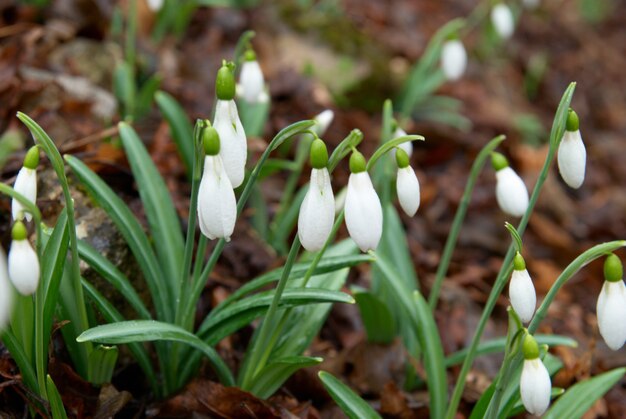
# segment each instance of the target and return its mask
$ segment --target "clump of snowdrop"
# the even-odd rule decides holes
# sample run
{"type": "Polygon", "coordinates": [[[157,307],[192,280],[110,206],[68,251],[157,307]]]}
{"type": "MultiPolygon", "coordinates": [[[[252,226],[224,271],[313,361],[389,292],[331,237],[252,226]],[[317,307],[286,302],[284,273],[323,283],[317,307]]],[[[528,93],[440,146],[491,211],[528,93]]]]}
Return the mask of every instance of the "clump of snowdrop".
{"type": "Polygon", "coordinates": [[[467,54],[463,44],[459,39],[449,39],[442,45],[441,60],[441,67],[446,78],[450,81],[455,81],[461,78],[465,71],[467,66],[467,54]]]}
{"type": "Polygon", "coordinates": [[[379,197],[374,189],[369,175],[366,170],[366,162],[364,156],[359,152],[354,150],[351,156],[349,165],[351,173],[349,178],[345,204],[345,221],[350,236],[361,250],[365,252],[376,249],[381,238],[383,221],[382,214],[382,208],[379,197]]]}
{"type": "MultiPolygon", "coordinates": [[[[34,204],[35,204],[37,195],[37,176],[36,169],[39,163],[39,148],[36,146],[32,146],[25,155],[23,166],[18,173],[14,185],[14,190],[21,194],[34,204]]],[[[25,219],[30,222],[32,219],[32,214],[26,212],[24,206],[16,199],[12,199],[12,216],[14,220],[20,220],[25,219]]]]}
{"type": "Polygon", "coordinates": [[[332,122],[334,118],[334,113],[331,109],[327,109],[316,115],[313,119],[316,123],[313,128],[318,136],[323,136],[332,122]]]}
{"type": "Polygon", "coordinates": [[[564,181],[572,188],[577,189],[582,185],[585,176],[586,156],[586,151],[579,129],[579,120],[577,114],[571,109],[569,109],[566,125],[566,129],[559,145],[557,158],[559,171],[564,181]]]}
{"type": "Polygon", "coordinates": [[[521,254],[517,252],[513,262],[514,268],[509,285],[509,297],[513,308],[522,322],[527,323],[532,319],[536,306],[536,292],[531,278],[526,268],[525,261],[521,254]]]}
{"type": "Polygon", "coordinates": [[[514,28],[515,24],[513,15],[510,9],[506,4],[502,3],[498,3],[492,8],[490,17],[493,26],[495,30],[501,38],[506,39],[510,38],[514,32],[514,28]]]}
{"type": "Polygon", "coordinates": [[[327,168],[328,160],[327,148],[321,139],[317,138],[311,143],[310,160],[312,168],[309,188],[300,208],[298,223],[298,235],[303,247],[309,251],[317,251],[321,249],[328,238],[333,226],[335,213],[335,202],[331,185],[329,172],[327,168]]]}
{"type": "Polygon", "coordinates": [[[255,52],[251,49],[246,51],[244,57],[244,61],[241,68],[239,83],[237,86],[237,95],[250,104],[265,103],[270,99],[266,91],[265,81],[262,70],[256,58],[255,52]]]}
{"type": "Polygon", "coordinates": [[[623,278],[623,268],[620,260],[615,254],[611,254],[605,259],[604,270],[605,280],[597,302],[596,308],[599,330],[601,335],[609,348],[613,350],[617,350],[621,348],[626,340],[626,288],[623,278]]]}
{"type": "Polygon", "coordinates": [[[396,151],[396,161],[398,168],[396,182],[396,188],[400,204],[405,213],[409,216],[414,216],[418,209],[420,204],[420,189],[419,182],[413,169],[410,165],[409,155],[402,149],[399,147],[396,151]]]}
{"type": "Polygon", "coordinates": [[[27,296],[33,294],[38,287],[40,275],[40,267],[38,257],[27,238],[27,231],[25,226],[21,221],[17,221],[12,228],[12,241],[8,257],[8,266],[9,278],[16,289],[20,294],[27,296]]]}
{"type": "Polygon", "coordinates": [[[7,257],[2,247],[0,247],[0,332],[7,326],[10,320],[13,304],[13,292],[11,288],[7,264],[7,257]]]}
{"type": "Polygon", "coordinates": [[[507,159],[500,153],[494,152],[492,155],[492,165],[496,172],[496,197],[498,204],[503,211],[508,214],[513,216],[520,217],[524,215],[529,203],[529,197],[527,189],[523,181],[515,171],[509,167],[507,159]]]}
{"type": "Polygon", "coordinates": [[[205,155],[203,173],[199,188],[197,210],[201,232],[210,239],[223,238],[229,241],[234,229],[237,213],[235,194],[220,154],[220,136],[215,128],[208,126],[203,129],[202,137],[205,155]]]}
{"type": "Polygon", "coordinates": [[[217,99],[215,116],[213,124],[219,135],[220,143],[220,156],[229,179],[233,187],[236,188],[242,184],[245,176],[245,166],[247,158],[247,145],[245,132],[239,117],[237,107],[234,100],[236,88],[233,71],[235,65],[224,61],[222,66],[217,73],[216,84],[216,93],[217,99]]]}
{"type": "Polygon", "coordinates": [[[547,369],[539,357],[539,348],[537,343],[532,335],[527,334],[524,339],[522,348],[524,360],[520,383],[520,392],[522,401],[525,408],[529,413],[536,415],[542,415],[547,409],[550,403],[551,385],[550,376],[547,369]]]}

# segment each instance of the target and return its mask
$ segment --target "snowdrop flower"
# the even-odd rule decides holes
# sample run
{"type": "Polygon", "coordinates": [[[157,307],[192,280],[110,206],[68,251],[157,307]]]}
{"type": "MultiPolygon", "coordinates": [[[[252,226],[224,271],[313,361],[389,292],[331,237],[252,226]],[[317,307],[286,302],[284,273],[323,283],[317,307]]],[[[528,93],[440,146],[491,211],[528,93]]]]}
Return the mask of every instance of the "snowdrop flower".
{"type": "Polygon", "coordinates": [[[409,164],[409,156],[403,149],[399,148],[396,151],[396,160],[398,167],[396,183],[397,192],[400,204],[405,213],[411,217],[417,212],[420,204],[420,188],[418,180],[413,169],[409,164]]]}
{"type": "Polygon", "coordinates": [[[215,128],[209,126],[204,128],[203,137],[203,143],[206,154],[203,174],[199,188],[198,203],[197,210],[201,232],[210,239],[223,238],[229,241],[234,229],[237,213],[235,195],[220,155],[220,138],[215,128]]]}
{"type": "Polygon", "coordinates": [[[577,189],[582,185],[585,176],[586,152],[579,129],[579,120],[577,114],[571,109],[569,109],[566,125],[566,129],[559,145],[557,158],[559,171],[564,181],[572,188],[577,189]]]}
{"type": "Polygon", "coordinates": [[[220,155],[224,168],[231,183],[234,188],[240,186],[243,182],[245,175],[245,166],[247,158],[247,146],[245,132],[239,117],[236,105],[234,101],[235,93],[235,84],[233,72],[233,64],[224,62],[222,66],[218,72],[216,80],[216,91],[217,99],[215,116],[213,124],[219,135],[220,143],[220,155]]]}
{"type": "Polygon", "coordinates": [[[511,37],[514,31],[514,18],[512,13],[510,9],[505,3],[499,3],[493,7],[491,11],[491,21],[496,31],[503,39],[507,39],[511,37]]]}
{"type": "Polygon", "coordinates": [[[330,176],[327,168],[328,158],[328,153],[324,142],[318,138],[314,140],[311,146],[310,159],[312,167],[310,183],[308,190],[300,208],[298,223],[298,235],[303,247],[309,251],[316,251],[321,249],[328,238],[333,226],[335,213],[335,202],[330,181],[330,176]]]}
{"type": "Polygon", "coordinates": [[[313,128],[318,136],[323,136],[332,122],[334,118],[334,111],[327,109],[316,115],[313,119],[316,123],[313,128]]]}
{"type": "MultiPolygon", "coordinates": [[[[39,163],[39,150],[37,146],[32,146],[25,155],[23,166],[18,173],[14,185],[14,190],[23,195],[34,204],[36,202],[37,190],[37,178],[36,169],[39,163]]],[[[18,200],[14,199],[12,201],[12,216],[14,220],[22,220],[24,217],[29,223],[32,219],[32,214],[26,211],[22,204],[18,200]]]]}
{"type": "Polygon", "coordinates": [[[529,200],[529,194],[523,181],[514,170],[509,167],[507,159],[502,154],[494,152],[492,155],[492,165],[496,171],[496,199],[501,209],[506,213],[513,216],[519,217],[523,216],[528,206],[529,200]]]}
{"type": "Polygon", "coordinates": [[[164,2],[164,0],[147,0],[147,4],[149,9],[153,12],[157,12],[160,11],[163,6],[164,2]]]}
{"type": "Polygon", "coordinates": [[[621,348],[626,340],[626,288],[623,279],[623,270],[621,262],[616,255],[611,254],[605,259],[604,270],[605,281],[599,296],[596,309],[599,329],[601,335],[609,348],[613,350],[617,350],[621,348]]]}
{"type": "Polygon", "coordinates": [[[530,413],[536,415],[542,415],[547,409],[550,403],[551,385],[551,381],[548,371],[539,357],[539,349],[536,340],[528,333],[524,339],[522,350],[524,356],[524,360],[520,383],[520,391],[523,404],[526,410],[530,413]]]}
{"type": "Polygon", "coordinates": [[[256,59],[256,54],[251,50],[247,50],[245,54],[244,61],[241,68],[240,77],[240,82],[237,86],[237,94],[247,102],[251,104],[262,103],[266,103],[269,99],[268,95],[265,89],[265,82],[261,67],[256,59]]]}
{"type": "Polygon", "coordinates": [[[467,64],[467,54],[462,42],[458,39],[451,39],[443,43],[441,55],[441,66],[445,76],[448,80],[453,81],[458,80],[465,72],[467,64]]]}
{"type": "Polygon", "coordinates": [[[369,175],[366,170],[366,162],[364,156],[359,152],[355,150],[350,157],[350,169],[351,173],[348,183],[348,188],[345,203],[345,220],[348,231],[351,237],[363,252],[376,249],[380,240],[382,233],[382,225],[383,221],[381,204],[379,198],[374,189],[369,175]]]}
{"type": "Polygon", "coordinates": [[[7,264],[7,258],[3,248],[0,246],[0,332],[7,326],[10,320],[12,308],[13,292],[11,289],[7,264]]]}
{"type": "Polygon", "coordinates": [[[514,259],[514,268],[509,285],[509,297],[513,308],[522,322],[527,323],[531,320],[535,311],[536,303],[536,294],[535,289],[529,274],[526,268],[525,261],[518,251],[514,259]]]}
{"type": "Polygon", "coordinates": [[[39,283],[40,273],[40,267],[37,254],[31,246],[27,238],[27,229],[21,221],[17,221],[14,225],[12,231],[12,242],[8,257],[8,265],[9,277],[14,286],[20,294],[27,296],[33,294],[36,290],[39,283]]]}

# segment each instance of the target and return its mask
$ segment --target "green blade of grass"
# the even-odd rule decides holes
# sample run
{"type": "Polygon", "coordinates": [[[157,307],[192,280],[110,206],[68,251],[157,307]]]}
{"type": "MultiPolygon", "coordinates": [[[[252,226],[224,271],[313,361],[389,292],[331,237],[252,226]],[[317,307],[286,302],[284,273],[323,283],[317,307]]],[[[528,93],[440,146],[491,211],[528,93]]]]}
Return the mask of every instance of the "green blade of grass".
{"type": "Polygon", "coordinates": [[[396,334],[396,324],[390,310],[384,302],[372,293],[364,291],[356,291],[353,294],[360,311],[362,321],[366,331],[368,342],[384,344],[390,344],[393,340],[396,334]]]}
{"type": "Polygon", "coordinates": [[[303,368],[319,365],[324,359],[317,357],[293,356],[291,357],[281,358],[274,361],[265,366],[259,373],[259,379],[255,381],[253,385],[250,389],[250,392],[260,398],[265,399],[269,397],[295,372],[303,368]]]}
{"type": "Polygon", "coordinates": [[[50,408],[52,419],[67,419],[66,412],[60,395],[57,388],[49,374],[46,378],[46,383],[47,391],[49,398],[50,408]]]}
{"type": "Polygon", "coordinates": [[[318,375],[324,386],[336,403],[347,416],[352,419],[375,419],[381,417],[371,406],[362,399],[350,388],[328,372],[320,371],[318,375]]]}
{"type": "Polygon", "coordinates": [[[181,106],[172,96],[167,93],[159,90],[155,95],[155,100],[161,112],[167,121],[170,128],[170,132],[185,167],[189,180],[192,175],[194,144],[193,143],[193,129],[185,111],[181,106]]]}

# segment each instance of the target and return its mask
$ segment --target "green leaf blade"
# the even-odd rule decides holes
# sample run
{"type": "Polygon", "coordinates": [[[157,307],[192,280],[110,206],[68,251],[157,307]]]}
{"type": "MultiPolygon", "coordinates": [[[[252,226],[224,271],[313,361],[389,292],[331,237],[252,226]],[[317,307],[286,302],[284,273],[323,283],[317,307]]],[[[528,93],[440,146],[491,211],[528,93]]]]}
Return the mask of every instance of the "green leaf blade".
{"type": "Polygon", "coordinates": [[[320,370],[318,375],[324,386],[333,399],[347,416],[352,419],[373,419],[381,417],[375,410],[346,385],[329,373],[320,370]]]}

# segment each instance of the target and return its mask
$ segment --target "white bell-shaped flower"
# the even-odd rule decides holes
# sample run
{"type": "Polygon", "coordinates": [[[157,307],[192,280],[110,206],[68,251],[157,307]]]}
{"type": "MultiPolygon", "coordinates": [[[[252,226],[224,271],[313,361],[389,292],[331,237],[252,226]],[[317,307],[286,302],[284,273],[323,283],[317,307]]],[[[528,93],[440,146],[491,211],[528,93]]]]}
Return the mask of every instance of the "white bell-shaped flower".
{"type": "Polygon", "coordinates": [[[442,47],[441,58],[441,67],[447,79],[451,81],[457,81],[464,73],[467,66],[467,54],[462,42],[457,39],[452,39],[445,42],[442,47]]]}
{"type": "Polygon", "coordinates": [[[502,39],[507,39],[511,37],[514,31],[515,24],[513,15],[510,9],[505,3],[499,3],[493,7],[491,11],[491,21],[496,31],[502,39]]]}
{"type": "Polygon", "coordinates": [[[147,4],[149,9],[153,12],[157,12],[160,11],[164,4],[164,0],[147,0],[147,4]]]}
{"type": "Polygon", "coordinates": [[[572,188],[576,189],[580,187],[584,181],[586,164],[586,151],[579,129],[579,121],[575,112],[570,108],[565,131],[562,139],[559,145],[557,157],[559,171],[564,181],[572,188]]]}
{"type": "Polygon", "coordinates": [[[621,263],[619,259],[616,255],[612,254],[607,257],[604,270],[605,274],[605,281],[599,295],[596,308],[599,331],[608,347],[614,350],[620,349],[624,344],[626,340],[626,287],[622,278],[623,273],[621,263]]]}
{"type": "Polygon", "coordinates": [[[515,171],[509,167],[506,158],[499,153],[492,153],[492,162],[493,166],[496,171],[496,197],[498,204],[503,211],[508,214],[513,216],[520,217],[524,215],[528,207],[529,201],[528,191],[523,181],[515,171]]]}
{"type": "Polygon", "coordinates": [[[0,249],[0,333],[9,323],[13,306],[13,292],[11,288],[7,264],[7,256],[1,246],[0,249]]]}
{"type": "Polygon", "coordinates": [[[250,104],[265,102],[268,100],[268,96],[265,91],[265,82],[262,70],[257,60],[254,51],[248,50],[245,55],[244,63],[242,64],[238,88],[238,95],[250,104]]]}
{"type": "Polygon", "coordinates": [[[520,393],[523,405],[528,412],[535,415],[542,415],[547,409],[550,403],[551,387],[551,380],[547,369],[539,357],[539,349],[536,341],[532,335],[527,334],[524,339],[522,349],[524,360],[520,382],[520,393]]]}
{"type": "MultiPolygon", "coordinates": [[[[23,166],[18,173],[14,185],[14,190],[24,196],[34,204],[36,203],[37,191],[37,176],[36,169],[39,162],[39,151],[37,145],[30,148],[25,157],[23,166]]],[[[32,214],[26,211],[21,203],[17,199],[12,199],[12,216],[14,220],[20,220],[24,218],[29,222],[32,220],[32,214]]]]}
{"type": "Polygon", "coordinates": [[[327,109],[316,115],[313,119],[316,123],[313,128],[318,136],[323,136],[332,122],[334,118],[334,113],[331,109],[327,109]]]}
{"type": "Polygon", "coordinates": [[[300,208],[298,223],[298,236],[303,247],[309,251],[316,251],[321,249],[328,238],[333,226],[335,211],[335,202],[331,185],[329,172],[327,168],[328,160],[328,153],[325,144],[321,139],[317,138],[311,143],[310,158],[312,168],[309,188],[300,208]]]}
{"type": "Polygon", "coordinates": [[[8,256],[8,267],[9,277],[13,285],[20,294],[27,296],[33,294],[37,289],[39,283],[40,273],[40,267],[38,257],[35,251],[30,244],[27,238],[27,232],[24,225],[21,221],[17,221],[14,225],[12,231],[12,241],[8,256]]]}
{"type": "Polygon", "coordinates": [[[215,129],[207,126],[203,134],[205,151],[207,152],[204,163],[203,174],[199,188],[197,210],[201,232],[210,239],[223,238],[229,241],[234,229],[237,213],[235,194],[219,154],[219,138],[215,129]]]}
{"type": "MultiPolygon", "coordinates": [[[[406,141],[397,146],[397,148],[399,148],[403,150],[407,153],[409,157],[412,155],[413,151],[413,146],[412,141],[406,141]]],[[[402,128],[398,127],[397,127],[392,136],[392,139],[396,139],[402,137],[407,136],[407,134],[402,128]]],[[[396,159],[396,148],[392,148],[392,157],[396,159]]]]}
{"type": "Polygon", "coordinates": [[[523,323],[529,323],[534,314],[536,306],[536,292],[531,277],[526,269],[523,257],[517,252],[514,261],[514,268],[509,285],[509,297],[513,308],[523,323]]]}
{"type": "Polygon", "coordinates": [[[365,160],[362,154],[355,150],[350,159],[350,167],[351,173],[348,183],[348,188],[345,203],[345,220],[348,231],[351,237],[363,252],[376,249],[381,237],[383,220],[381,203],[379,198],[373,187],[370,177],[366,170],[365,160]]]}
{"type": "Polygon", "coordinates": [[[409,164],[409,155],[403,150],[399,148],[396,152],[396,160],[398,167],[396,182],[396,188],[400,204],[405,213],[409,216],[414,216],[418,209],[420,204],[420,189],[419,182],[412,167],[409,164]]]}

